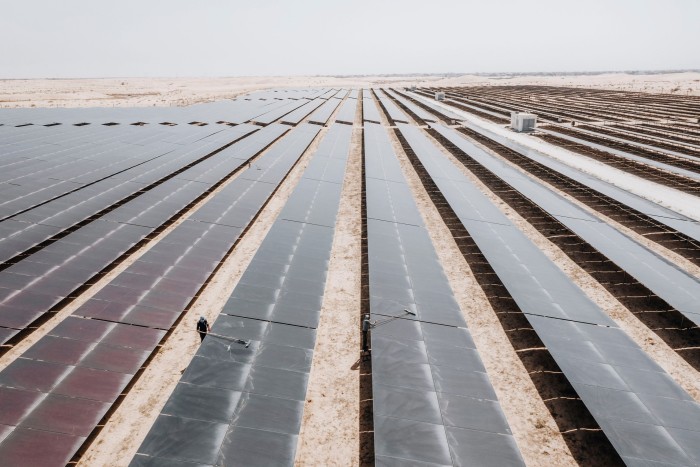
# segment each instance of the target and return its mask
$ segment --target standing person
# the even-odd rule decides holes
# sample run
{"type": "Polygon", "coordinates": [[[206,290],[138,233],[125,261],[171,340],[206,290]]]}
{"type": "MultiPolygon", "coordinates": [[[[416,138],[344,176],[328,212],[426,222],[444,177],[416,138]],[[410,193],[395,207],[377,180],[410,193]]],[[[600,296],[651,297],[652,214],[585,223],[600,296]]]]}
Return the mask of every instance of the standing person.
{"type": "Polygon", "coordinates": [[[366,314],[362,323],[362,351],[366,353],[369,349],[368,345],[368,335],[371,325],[370,319],[370,315],[366,314]]]}
{"type": "Polygon", "coordinates": [[[210,332],[210,327],[208,321],[202,316],[201,315],[197,323],[196,328],[200,335],[201,340],[200,343],[204,339],[207,333],[210,332]]]}

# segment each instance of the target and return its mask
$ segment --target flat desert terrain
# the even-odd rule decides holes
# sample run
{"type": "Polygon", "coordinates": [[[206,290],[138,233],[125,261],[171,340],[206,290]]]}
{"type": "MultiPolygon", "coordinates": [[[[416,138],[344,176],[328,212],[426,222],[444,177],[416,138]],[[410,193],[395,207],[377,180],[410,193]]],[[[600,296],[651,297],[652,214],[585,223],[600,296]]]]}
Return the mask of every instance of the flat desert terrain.
{"type": "Polygon", "coordinates": [[[685,72],[681,73],[638,75],[619,73],[590,75],[491,77],[472,75],[445,78],[438,76],[403,77],[399,76],[334,77],[312,76],[271,77],[205,78],[132,78],[0,80],[0,108],[35,107],[110,107],[179,106],[230,98],[253,91],[273,88],[324,87],[346,88],[351,87],[387,87],[412,85],[423,86],[495,86],[518,85],[545,85],[684,95],[700,95],[700,72],[685,72]]]}

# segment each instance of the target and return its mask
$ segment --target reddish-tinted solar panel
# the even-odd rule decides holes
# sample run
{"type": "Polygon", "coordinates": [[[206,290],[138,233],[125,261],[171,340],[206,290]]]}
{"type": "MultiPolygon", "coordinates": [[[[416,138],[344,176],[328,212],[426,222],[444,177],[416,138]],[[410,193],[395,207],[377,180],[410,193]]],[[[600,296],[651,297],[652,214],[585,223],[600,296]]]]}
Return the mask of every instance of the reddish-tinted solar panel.
{"type": "Polygon", "coordinates": [[[143,275],[135,274],[128,272],[122,272],[110,283],[112,284],[135,290],[148,290],[152,288],[159,276],[148,276],[144,277],[143,275]]]}
{"type": "Polygon", "coordinates": [[[168,330],[180,315],[180,310],[167,311],[165,310],[160,310],[148,307],[136,306],[119,320],[124,323],[168,330]]]}
{"type": "Polygon", "coordinates": [[[135,326],[125,325],[116,325],[109,334],[100,342],[104,344],[115,345],[140,350],[152,351],[165,334],[165,331],[135,326]]]}
{"type": "Polygon", "coordinates": [[[197,281],[183,281],[171,279],[167,277],[160,280],[157,285],[157,291],[165,293],[172,293],[192,297],[197,293],[201,286],[201,282],[197,281]]]}
{"type": "Polygon", "coordinates": [[[1,327],[0,328],[0,345],[6,343],[19,332],[18,330],[1,327]]]}
{"type": "Polygon", "coordinates": [[[47,268],[46,264],[39,263],[26,260],[18,263],[11,266],[7,271],[16,274],[25,275],[35,277],[39,277],[45,274],[47,268]]]}
{"type": "Polygon", "coordinates": [[[34,406],[37,402],[45,397],[45,394],[37,392],[4,387],[0,387],[0,424],[15,426],[19,423],[28,412],[30,408],[34,406]]]}
{"type": "Polygon", "coordinates": [[[168,272],[167,277],[170,279],[187,282],[196,282],[203,283],[207,278],[209,273],[201,271],[193,270],[189,268],[177,266],[173,268],[168,272]]]}
{"type": "Polygon", "coordinates": [[[98,344],[82,359],[79,365],[81,366],[116,372],[131,374],[136,373],[148,356],[149,352],[133,350],[124,348],[98,344]]]}
{"type": "Polygon", "coordinates": [[[63,297],[38,293],[23,291],[23,292],[3,301],[2,305],[15,309],[26,310],[47,310],[51,308],[63,299],[63,297]]]}
{"type": "Polygon", "coordinates": [[[57,325],[50,333],[52,335],[71,338],[91,342],[96,342],[101,340],[110,330],[116,326],[115,324],[102,321],[79,318],[70,316],[57,325]]]}
{"type": "Polygon", "coordinates": [[[145,287],[142,292],[138,293],[126,288],[108,284],[99,291],[95,296],[96,299],[107,301],[107,302],[131,305],[138,303],[139,295],[147,290],[145,287]]]}
{"type": "Polygon", "coordinates": [[[85,437],[89,435],[107,411],[110,405],[99,401],[49,394],[20,423],[19,427],[50,431],[85,437]]]}
{"type": "Polygon", "coordinates": [[[119,321],[129,308],[129,305],[114,303],[92,298],[82,304],[77,310],[73,312],[73,315],[99,319],[110,321],[119,321]]]}
{"type": "Polygon", "coordinates": [[[60,278],[55,275],[48,275],[43,277],[32,285],[33,290],[39,291],[43,294],[53,296],[66,297],[80,284],[76,284],[74,280],[64,279],[64,277],[69,277],[62,274],[60,278]]]}
{"type": "Polygon", "coordinates": [[[23,356],[30,359],[40,360],[68,365],[73,365],[77,364],[90,348],[94,346],[94,343],[52,336],[48,335],[36,342],[23,356]]]}
{"type": "Polygon", "coordinates": [[[15,428],[0,445],[0,457],[4,465],[13,466],[65,466],[86,438],[51,432],[15,428]]]}
{"type": "Polygon", "coordinates": [[[35,279],[31,277],[24,275],[14,274],[3,270],[0,274],[0,282],[3,288],[19,290],[25,287],[35,279]]]}
{"type": "Polygon", "coordinates": [[[72,368],[65,365],[18,358],[7,366],[0,374],[0,386],[19,388],[38,391],[47,392],[72,368]]]}
{"type": "Polygon", "coordinates": [[[73,371],[60,382],[52,392],[58,394],[69,396],[89,399],[106,402],[113,402],[119,395],[131,379],[130,375],[119,373],[80,367],[75,367],[73,371]]]}
{"type": "Polygon", "coordinates": [[[42,312],[34,310],[19,309],[0,305],[0,326],[18,329],[22,329],[39,317],[42,313],[42,312]]]}
{"type": "Polygon", "coordinates": [[[0,425],[0,443],[13,431],[13,427],[5,425],[0,425]]]}
{"type": "Polygon", "coordinates": [[[158,277],[163,275],[169,266],[165,264],[150,262],[146,262],[138,260],[129,267],[129,272],[133,274],[140,275],[144,275],[154,277],[158,277]]]}
{"type": "Polygon", "coordinates": [[[162,293],[156,289],[149,291],[140,301],[139,304],[145,306],[176,312],[180,312],[185,309],[185,308],[192,298],[191,296],[184,296],[172,293],[162,293]]]}
{"type": "Polygon", "coordinates": [[[189,254],[179,262],[177,266],[188,268],[197,271],[210,271],[214,269],[219,262],[210,259],[202,258],[192,254],[189,254]]]}

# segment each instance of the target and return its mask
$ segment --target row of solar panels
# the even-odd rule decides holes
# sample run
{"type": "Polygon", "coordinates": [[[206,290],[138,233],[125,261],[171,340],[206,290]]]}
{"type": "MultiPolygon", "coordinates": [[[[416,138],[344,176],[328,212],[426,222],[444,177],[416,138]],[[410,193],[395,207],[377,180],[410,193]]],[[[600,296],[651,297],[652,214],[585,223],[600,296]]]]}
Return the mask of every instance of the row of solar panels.
{"type": "MultiPolygon", "coordinates": [[[[667,226],[673,231],[677,231],[695,240],[700,240],[700,223],[680,213],[669,209],[657,203],[622,189],[611,183],[603,181],[593,176],[550,157],[539,151],[526,146],[473,123],[465,121],[461,123],[472,130],[542,165],[555,171],[570,180],[574,180],[584,186],[602,194],[620,203],[633,209],[642,215],[650,217],[655,221],[667,226]]],[[[436,113],[445,112],[444,108],[437,108],[436,113]]],[[[425,105],[430,103],[426,100],[421,100],[425,105]]]]}
{"type": "Polygon", "coordinates": [[[192,462],[201,465],[293,465],[315,340],[315,330],[318,325],[339,202],[350,145],[351,127],[334,124],[326,134],[298,183],[212,327],[212,334],[206,337],[140,448],[131,465],[171,465],[178,462],[192,462]],[[237,343],[233,339],[249,340],[248,347],[237,343]]]}
{"type": "MultiPolygon", "coordinates": [[[[0,240],[3,261],[13,263],[1,273],[5,279],[0,287],[0,333],[5,342],[58,304],[145,237],[110,234],[114,229],[99,230],[87,235],[93,246],[79,255],[63,246],[74,238],[82,238],[90,227],[86,226],[44,249],[39,255],[28,258],[20,256],[46,241],[61,235],[98,213],[103,215],[98,219],[130,223],[153,229],[191,202],[195,196],[188,191],[201,192],[204,186],[195,183],[216,183],[218,172],[225,168],[220,162],[228,157],[228,150],[207,158],[211,151],[219,149],[222,143],[230,143],[257,129],[257,127],[242,125],[237,127],[197,134],[197,140],[184,147],[169,151],[90,183],[77,184],[75,178],[63,181],[69,187],[53,192],[45,186],[6,202],[8,216],[0,225],[3,235],[0,240]],[[103,235],[107,238],[95,248],[99,235],[103,235]],[[124,205],[114,208],[117,204],[125,201],[124,205]],[[72,271],[70,275],[64,276],[65,271],[72,271]]],[[[149,132],[149,138],[162,136],[163,128],[149,132]]],[[[35,158],[38,163],[44,162],[45,154],[40,153],[35,158]]],[[[128,138],[128,131],[119,132],[119,137],[128,138]]],[[[65,142],[67,154],[71,154],[68,138],[65,142]]],[[[51,173],[56,166],[38,170],[51,173]]],[[[328,109],[333,110],[339,99],[329,99],[334,105],[328,109]]],[[[323,122],[331,115],[324,109],[323,122]]],[[[106,153],[103,158],[108,161],[112,153],[106,153]]],[[[70,133],[76,130],[67,130],[62,133],[70,133]]]]}
{"type": "MultiPolygon", "coordinates": [[[[533,244],[510,221],[484,194],[415,127],[403,125],[400,130],[437,186],[549,351],[624,461],[632,466],[653,462],[664,462],[681,465],[691,465],[699,460],[700,424],[697,423],[700,407],[679,385],[642,350],[601,310],[595,305],[533,244]]],[[[442,127],[438,130],[455,141],[461,137],[442,127]]]]}
{"type": "Polygon", "coordinates": [[[389,97],[380,89],[376,89],[375,93],[378,99],[379,103],[382,107],[387,117],[390,124],[393,125],[399,122],[408,123],[408,119],[406,114],[394,103],[394,100],[389,97]]]}
{"type": "MultiPolygon", "coordinates": [[[[614,126],[615,135],[607,132],[603,135],[585,128],[577,127],[576,131],[585,139],[585,135],[591,134],[597,137],[603,137],[611,142],[621,143],[631,148],[637,147],[642,149],[676,157],[685,160],[689,159],[698,162],[700,158],[700,146],[691,143],[656,136],[650,137],[646,135],[629,131],[622,127],[614,126]]],[[[510,107],[497,106],[489,101],[474,101],[463,96],[456,97],[460,104],[473,109],[481,113],[486,113],[499,117],[508,116],[512,110],[524,110],[524,108],[513,102],[502,104],[510,107]],[[484,109],[484,104],[497,111],[484,109]],[[470,104],[480,104],[478,107],[470,104]]],[[[544,114],[554,121],[560,120],[559,108],[548,106],[549,112],[542,108],[534,110],[539,114],[544,114]]],[[[582,142],[607,152],[615,153],[614,149],[604,145],[599,145],[593,142],[582,142]]],[[[596,112],[583,112],[595,119],[605,118],[600,109],[596,112]]],[[[620,151],[620,155],[624,157],[634,156],[633,152],[620,151]]],[[[622,120],[617,116],[613,116],[612,120],[622,120]]],[[[556,126],[552,127],[556,132],[556,126]]],[[[557,132],[557,136],[563,136],[557,132]]]]}
{"type": "MultiPolygon", "coordinates": [[[[11,218],[18,220],[23,217],[30,222],[37,212],[53,214],[61,207],[71,206],[70,197],[79,196],[84,199],[93,195],[99,195],[117,186],[133,182],[135,190],[145,187],[147,183],[166,176],[181,162],[188,160],[193,161],[192,157],[198,154],[200,158],[214,151],[257,128],[249,125],[243,125],[236,128],[228,128],[213,134],[200,137],[198,141],[186,144],[160,144],[145,148],[121,145],[98,159],[93,157],[91,161],[79,160],[70,161],[70,172],[62,176],[56,173],[56,166],[46,161],[47,156],[39,155],[31,161],[35,172],[20,179],[3,181],[0,186],[11,188],[3,191],[3,201],[1,206],[3,219],[11,218]],[[136,161],[132,162],[127,155],[122,160],[120,155],[136,153],[136,161]],[[129,162],[127,164],[108,164],[113,159],[129,162]],[[86,173],[80,170],[81,166],[88,166],[93,173],[86,173]],[[100,164],[105,166],[101,169],[92,169],[100,164]]],[[[71,148],[66,148],[66,152],[70,152],[71,148]]]]}
{"type": "MultiPolygon", "coordinates": [[[[438,121],[437,117],[423,109],[423,108],[417,105],[413,102],[401,95],[397,92],[393,90],[384,90],[389,96],[406,108],[414,115],[418,118],[418,122],[421,123],[434,122],[438,121]]],[[[405,121],[404,119],[399,121],[405,121]]]]}
{"type": "MultiPolygon", "coordinates": [[[[533,315],[528,317],[559,363],[595,416],[604,418],[600,423],[623,458],[629,463],[641,463],[653,460],[698,461],[694,441],[700,426],[690,420],[696,417],[699,406],[657,365],[599,310],[595,313],[589,311],[573,317],[569,314],[561,315],[562,306],[550,316],[566,321],[564,323],[543,319],[548,313],[542,309],[542,299],[529,304],[533,315]],[[632,409],[611,413],[610,408],[624,400],[644,401],[632,409]],[[661,437],[662,455],[647,446],[656,437],[661,437]],[[590,326],[591,321],[619,331],[606,332],[590,326]],[[637,426],[629,423],[641,420],[650,425],[637,426]],[[591,355],[586,351],[591,341],[595,350],[591,355]],[[569,330],[574,337],[568,336],[563,330],[569,330]],[[617,371],[617,387],[613,376],[617,371]],[[556,340],[566,336],[563,343],[556,340]],[[681,416],[679,411],[690,412],[681,416]],[[620,390],[636,393],[631,395],[620,390]]],[[[693,304],[698,302],[698,281],[621,234],[515,170],[491,156],[446,127],[434,126],[440,134],[540,206],[610,257],[626,270],[674,304],[693,321],[693,304]]],[[[483,218],[487,211],[482,204],[469,210],[466,201],[475,202],[475,191],[468,193],[456,180],[467,182],[417,128],[403,125],[400,130],[465,225],[478,213],[482,217],[481,225],[471,220],[468,230],[480,246],[479,240],[492,247],[481,251],[492,261],[503,257],[503,248],[509,248],[515,258],[528,256],[511,248],[517,244],[510,234],[499,247],[493,247],[496,239],[505,237],[494,230],[505,230],[500,226],[506,219],[492,206],[493,219],[483,218]],[[492,230],[481,235],[476,233],[484,230],[484,223],[492,230]]],[[[532,301],[532,288],[513,278],[503,281],[512,293],[511,287],[515,288],[514,297],[525,313],[528,295],[532,301]]],[[[508,277],[507,264],[512,264],[512,259],[503,262],[500,278],[508,277]]],[[[539,280],[538,284],[553,284],[553,278],[548,275],[546,280],[539,280]]],[[[527,272],[532,278],[532,260],[529,256],[527,272]]],[[[578,313],[586,307],[569,306],[578,313]]],[[[549,290],[545,295],[554,297],[549,290]]]]}
{"type": "Polygon", "coordinates": [[[368,123],[381,123],[381,119],[379,111],[373,98],[372,97],[372,91],[368,89],[363,89],[362,94],[362,98],[363,102],[362,106],[363,118],[363,122],[368,123]]]}
{"type": "MultiPolygon", "coordinates": [[[[88,436],[97,426],[156,347],[166,330],[179,318],[258,212],[318,133],[318,127],[304,125],[292,131],[209,200],[188,219],[176,227],[138,260],[134,262],[48,334],[40,339],[0,373],[0,395],[14,410],[1,415],[0,423],[8,427],[8,433],[0,443],[0,457],[9,464],[62,465],[71,459],[88,436]]],[[[268,134],[268,142],[260,138],[252,144],[237,143],[227,159],[240,166],[251,156],[258,153],[289,129],[282,125],[272,125],[250,137],[268,134]]],[[[224,175],[224,167],[211,169],[224,175]]]]}
{"type": "Polygon", "coordinates": [[[385,129],[378,125],[367,123],[364,132],[367,235],[370,313],[376,325],[372,332],[372,369],[375,459],[380,465],[401,465],[406,462],[426,465],[523,465],[522,458],[438,258],[385,129]]]}
{"type": "MultiPolygon", "coordinates": [[[[390,203],[390,207],[392,211],[392,213],[394,212],[398,213],[396,218],[406,220],[410,225],[412,218],[414,223],[416,218],[417,219],[414,214],[418,213],[411,210],[410,204],[411,203],[407,204],[404,202],[398,202],[396,203],[390,203]]],[[[422,151],[424,153],[430,153],[430,150],[426,150],[425,147],[426,144],[432,144],[428,141],[420,141],[420,138],[416,139],[416,135],[415,134],[411,134],[409,129],[403,128],[401,130],[407,138],[407,139],[412,138],[413,138],[413,143],[411,144],[414,148],[423,148],[422,151]]],[[[379,165],[383,166],[382,167],[382,172],[384,177],[388,177],[389,179],[393,179],[393,181],[397,182],[401,182],[400,177],[397,176],[397,172],[394,170],[390,170],[389,168],[385,167],[383,163],[379,165]]],[[[590,328],[586,328],[584,327],[580,329],[579,328],[577,336],[582,338],[583,341],[587,340],[584,338],[588,338],[592,339],[591,337],[586,334],[581,334],[582,330],[587,330],[590,328]]],[[[651,404],[653,405],[655,401],[652,397],[647,397],[647,399],[643,399],[647,405],[651,404]]],[[[625,347],[625,344],[629,344],[629,342],[624,341],[624,338],[621,342],[617,342],[623,347],[625,347]]],[[[629,353],[630,352],[629,348],[625,348],[625,354],[629,353]]],[[[633,461],[639,458],[633,457],[628,458],[633,461]]],[[[609,425],[609,428],[610,429],[614,429],[615,425],[609,425]],[[612,426],[613,428],[610,428],[610,426],[612,426]]],[[[686,405],[680,404],[679,406],[685,408],[688,406],[686,405]]],[[[384,207],[386,210],[386,205],[383,205],[381,202],[379,205],[384,207]]],[[[599,349],[598,347],[596,352],[601,353],[600,347],[599,349]]],[[[402,196],[398,196],[396,198],[401,200],[402,196]]],[[[691,411],[691,417],[696,412],[691,411]]],[[[664,408],[668,410],[668,404],[670,404],[671,403],[667,403],[667,407],[664,408]]],[[[126,285],[130,282],[126,280],[125,285],[126,285]]],[[[437,159],[437,153],[433,154],[437,159]]],[[[598,387],[597,390],[599,394],[600,392],[599,388],[598,387]]],[[[543,325],[542,329],[543,329],[547,327],[543,325]]],[[[638,446],[633,446],[633,447],[638,449],[638,446]]],[[[615,336],[619,336],[619,334],[615,334],[615,336]]],[[[656,412],[655,415],[660,416],[656,412]]],[[[373,124],[368,126],[373,127],[373,124]]],[[[580,364],[580,361],[575,363],[580,364]]],[[[607,392],[606,394],[605,392],[606,397],[608,396],[607,392]]],[[[678,436],[680,436],[683,434],[681,429],[681,435],[678,436]]],[[[629,371],[627,374],[629,378],[629,371]]],[[[688,424],[691,422],[684,422],[688,424]]],[[[369,166],[367,170],[370,170],[369,166]]],[[[614,345],[612,349],[615,349],[614,345]]],[[[571,368],[571,365],[569,365],[569,368],[571,368]]],[[[576,390],[579,390],[578,386],[576,390]]],[[[588,399],[593,399],[593,397],[592,397],[588,399]]],[[[583,346],[588,345],[587,343],[583,346]]],[[[629,346],[630,348],[634,346],[629,346]]],[[[388,250],[391,251],[391,248],[388,250]]],[[[369,188],[369,184],[368,182],[368,186],[369,188]]],[[[368,202],[368,206],[369,208],[369,204],[368,202]]],[[[425,331],[423,331],[424,333],[425,335],[425,331]]],[[[564,352],[562,351],[560,350],[560,352],[564,352]]],[[[627,397],[629,396],[625,396],[623,397],[627,397]]],[[[30,423],[31,425],[31,422],[27,422],[30,423]]],[[[391,215],[394,216],[394,214],[391,215]]],[[[594,344],[596,344],[595,341],[594,344]]],[[[630,355],[632,355],[631,352],[630,355]]],[[[583,385],[586,386],[586,384],[583,385]]],[[[400,234],[399,237],[400,239],[400,234]]],[[[581,349],[576,349],[579,350],[581,349]]],[[[624,396],[619,396],[622,397],[624,396]]],[[[660,408],[659,411],[661,410],[660,408]]],[[[603,425],[602,423],[601,426],[603,425]]]]}
{"type": "MultiPolygon", "coordinates": [[[[51,135],[34,131],[27,131],[28,138],[21,140],[9,138],[2,140],[5,146],[0,166],[7,170],[0,187],[4,199],[0,203],[0,218],[7,218],[37,205],[75,191],[146,163],[169,154],[178,149],[180,144],[190,144],[198,140],[209,139],[216,133],[222,133],[221,129],[201,129],[189,138],[179,136],[170,138],[165,128],[154,128],[136,134],[132,128],[125,128],[110,135],[101,132],[102,139],[95,138],[99,130],[89,131],[87,135],[76,135],[75,128],[68,128],[51,135]],[[125,152],[129,157],[114,157],[125,152]],[[51,144],[45,144],[45,138],[51,138],[51,144]],[[77,137],[82,143],[76,142],[77,137]]],[[[322,125],[326,123],[337,106],[338,98],[325,101],[319,99],[318,105],[316,100],[308,102],[304,99],[290,100],[275,100],[274,108],[257,117],[259,123],[268,124],[286,114],[294,116],[284,120],[295,125],[308,114],[309,105],[320,106],[311,117],[311,121],[322,125]]],[[[97,191],[103,191],[102,187],[92,187],[97,191]]]]}
{"type": "Polygon", "coordinates": [[[658,296],[683,314],[696,324],[700,323],[700,310],[697,306],[700,301],[700,281],[694,277],[622,233],[610,225],[539,183],[531,177],[504,163],[445,127],[439,125],[434,127],[438,132],[483,166],[528,198],[617,265],[658,296]]]}
{"type": "MultiPolygon", "coordinates": [[[[692,170],[674,165],[673,163],[660,162],[647,157],[639,156],[627,151],[624,151],[599,144],[569,135],[557,132],[557,126],[552,129],[540,129],[546,134],[550,134],[559,138],[587,146],[629,160],[642,163],[659,169],[695,180],[700,180],[700,165],[697,165],[696,169],[692,170]]],[[[685,165],[689,159],[697,163],[700,162],[700,157],[695,157],[678,153],[673,155],[679,157],[678,164],[685,165]]],[[[585,130],[578,129],[583,135],[588,134],[585,130]]],[[[613,140],[624,141],[624,140],[613,138],[613,140]]],[[[647,149],[655,149],[653,148],[647,147],[647,149]]],[[[606,139],[609,136],[605,135],[606,139]]]]}
{"type": "Polygon", "coordinates": [[[198,104],[185,107],[150,107],[78,108],[0,109],[0,134],[3,134],[3,127],[14,127],[27,124],[40,125],[49,125],[57,122],[67,126],[90,121],[93,126],[97,124],[114,123],[125,125],[141,122],[151,125],[168,122],[177,124],[180,126],[195,122],[213,123],[219,121],[235,123],[243,123],[252,119],[261,114],[261,110],[268,111],[289,101],[303,101],[319,97],[328,98],[340,92],[336,89],[320,88],[306,88],[282,90],[259,91],[237,99],[198,104]]]}
{"type": "MultiPolygon", "coordinates": [[[[21,330],[25,329],[67,297],[74,295],[79,288],[97,278],[98,273],[223,180],[240,167],[251,157],[274,141],[287,131],[287,127],[276,125],[257,132],[206,160],[187,169],[150,190],[144,192],[94,220],[71,232],[37,252],[20,258],[0,272],[7,286],[3,289],[0,304],[0,327],[7,329],[4,341],[21,330]]],[[[252,128],[243,129],[243,134],[252,132],[252,128]]]]}

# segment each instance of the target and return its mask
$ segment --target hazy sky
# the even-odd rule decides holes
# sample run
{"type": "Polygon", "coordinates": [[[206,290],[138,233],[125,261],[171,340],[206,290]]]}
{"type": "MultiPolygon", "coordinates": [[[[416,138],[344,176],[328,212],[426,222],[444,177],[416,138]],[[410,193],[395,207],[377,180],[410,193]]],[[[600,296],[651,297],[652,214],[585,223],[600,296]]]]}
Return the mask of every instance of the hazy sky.
{"type": "Polygon", "coordinates": [[[700,68],[700,0],[352,0],[250,0],[0,0],[0,77],[216,76],[535,71],[584,71],[682,69],[700,68]]]}

